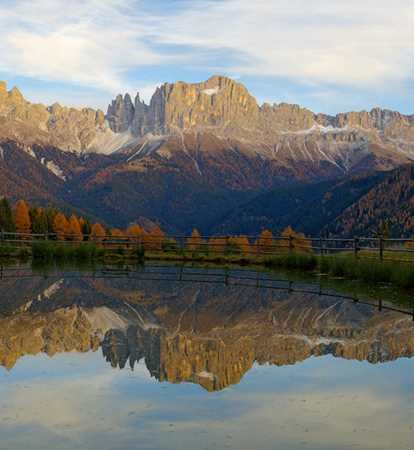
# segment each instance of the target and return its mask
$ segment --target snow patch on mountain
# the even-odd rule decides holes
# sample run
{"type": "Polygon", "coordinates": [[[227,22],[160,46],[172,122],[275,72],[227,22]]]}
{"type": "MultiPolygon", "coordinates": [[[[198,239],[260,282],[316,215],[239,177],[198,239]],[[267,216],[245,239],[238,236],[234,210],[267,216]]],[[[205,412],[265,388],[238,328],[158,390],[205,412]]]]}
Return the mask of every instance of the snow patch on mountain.
{"type": "Polygon", "coordinates": [[[50,171],[59,178],[63,180],[64,181],[66,181],[66,176],[65,176],[63,171],[55,162],[51,160],[47,161],[43,156],[41,159],[41,164],[43,164],[50,171]]]}
{"type": "Polygon", "coordinates": [[[282,132],[282,134],[305,135],[318,133],[323,134],[338,133],[343,132],[352,131],[348,126],[342,127],[334,127],[331,125],[327,126],[323,126],[319,124],[314,124],[312,127],[304,130],[292,131],[288,131],[282,132]]]}
{"type": "Polygon", "coordinates": [[[218,86],[214,88],[206,89],[202,90],[202,94],[203,93],[209,96],[215,95],[219,93],[220,89],[218,86]]]}

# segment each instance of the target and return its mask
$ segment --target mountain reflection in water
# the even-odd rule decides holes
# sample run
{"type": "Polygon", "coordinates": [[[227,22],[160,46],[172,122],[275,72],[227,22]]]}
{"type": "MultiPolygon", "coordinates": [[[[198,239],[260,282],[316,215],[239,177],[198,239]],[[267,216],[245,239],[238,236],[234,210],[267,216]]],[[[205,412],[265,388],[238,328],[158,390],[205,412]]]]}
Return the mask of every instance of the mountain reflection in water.
{"type": "Polygon", "coordinates": [[[149,373],[158,380],[173,383],[189,382],[198,384],[208,391],[217,391],[238,383],[254,364],[291,365],[314,356],[331,355],[341,358],[376,363],[392,361],[402,357],[412,357],[414,353],[414,323],[411,317],[392,311],[379,311],[370,306],[354,303],[338,298],[308,293],[301,293],[217,284],[190,283],[185,284],[174,281],[149,281],[111,277],[95,278],[62,277],[33,277],[0,280],[0,364],[11,371],[21,356],[43,353],[53,357],[56,353],[102,351],[103,356],[112,366],[123,369],[128,365],[133,369],[140,360],[144,361],[149,373]]]}

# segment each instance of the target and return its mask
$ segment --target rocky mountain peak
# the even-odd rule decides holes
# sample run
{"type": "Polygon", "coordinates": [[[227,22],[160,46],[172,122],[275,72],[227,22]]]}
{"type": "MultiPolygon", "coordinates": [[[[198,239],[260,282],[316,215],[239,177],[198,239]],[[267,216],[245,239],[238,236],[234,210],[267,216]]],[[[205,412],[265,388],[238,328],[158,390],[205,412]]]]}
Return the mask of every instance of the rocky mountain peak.
{"type": "Polygon", "coordinates": [[[105,133],[105,118],[103,113],[89,108],[76,109],[62,106],[57,102],[50,106],[31,103],[25,99],[17,87],[13,87],[9,92],[5,82],[0,82],[0,138],[14,139],[26,144],[47,144],[55,146],[61,149],[80,152],[93,147],[93,143],[99,134],[105,133]]]}
{"type": "Polygon", "coordinates": [[[10,90],[9,94],[10,100],[16,102],[16,103],[20,103],[24,102],[24,98],[22,94],[16,86],[15,86],[10,90]]]}

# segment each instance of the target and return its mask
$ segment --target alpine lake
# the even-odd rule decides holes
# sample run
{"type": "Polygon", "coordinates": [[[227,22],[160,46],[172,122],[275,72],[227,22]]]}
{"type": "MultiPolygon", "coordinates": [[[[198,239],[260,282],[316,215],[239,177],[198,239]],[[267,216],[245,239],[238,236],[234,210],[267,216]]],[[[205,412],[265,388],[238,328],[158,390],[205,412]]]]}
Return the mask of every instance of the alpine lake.
{"type": "Polygon", "coordinates": [[[27,265],[4,266],[0,274],[0,450],[205,450],[209,449],[260,450],[346,450],[350,449],[401,450],[414,448],[414,297],[408,292],[401,292],[384,285],[372,286],[293,273],[256,271],[252,269],[164,265],[160,263],[142,266],[96,267],[31,267],[27,265]]]}

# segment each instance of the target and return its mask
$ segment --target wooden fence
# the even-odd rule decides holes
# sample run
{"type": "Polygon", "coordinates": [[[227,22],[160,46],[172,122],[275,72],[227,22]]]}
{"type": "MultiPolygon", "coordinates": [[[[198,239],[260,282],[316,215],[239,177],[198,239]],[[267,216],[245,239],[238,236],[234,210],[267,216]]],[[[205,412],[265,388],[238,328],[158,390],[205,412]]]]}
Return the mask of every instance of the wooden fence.
{"type": "Polygon", "coordinates": [[[187,252],[194,253],[203,253],[259,255],[275,255],[284,252],[295,252],[313,254],[323,256],[337,254],[344,254],[367,258],[395,261],[414,262],[414,239],[389,239],[381,237],[366,237],[344,238],[312,237],[282,236],[267,237],[259,236],[244,236],[247,240],[244,244],[237,241],[238,236],[201,236],[197,237],[185,235],[165,236],[155,236],[151,234],[114,236],[110,235],[97,236],[91,235],[82,235],[82,240],[77,236],[67,234],[59,236],[53,233],[41,234],[0,232],[0,246],[6,246],[12,248],[30,247],[37,242],[53,241],[63,245],[79,245],[86,242],[97,244],[102,247],[110,249],[143,247],[146,251],[177,253],[187,252]]]}

